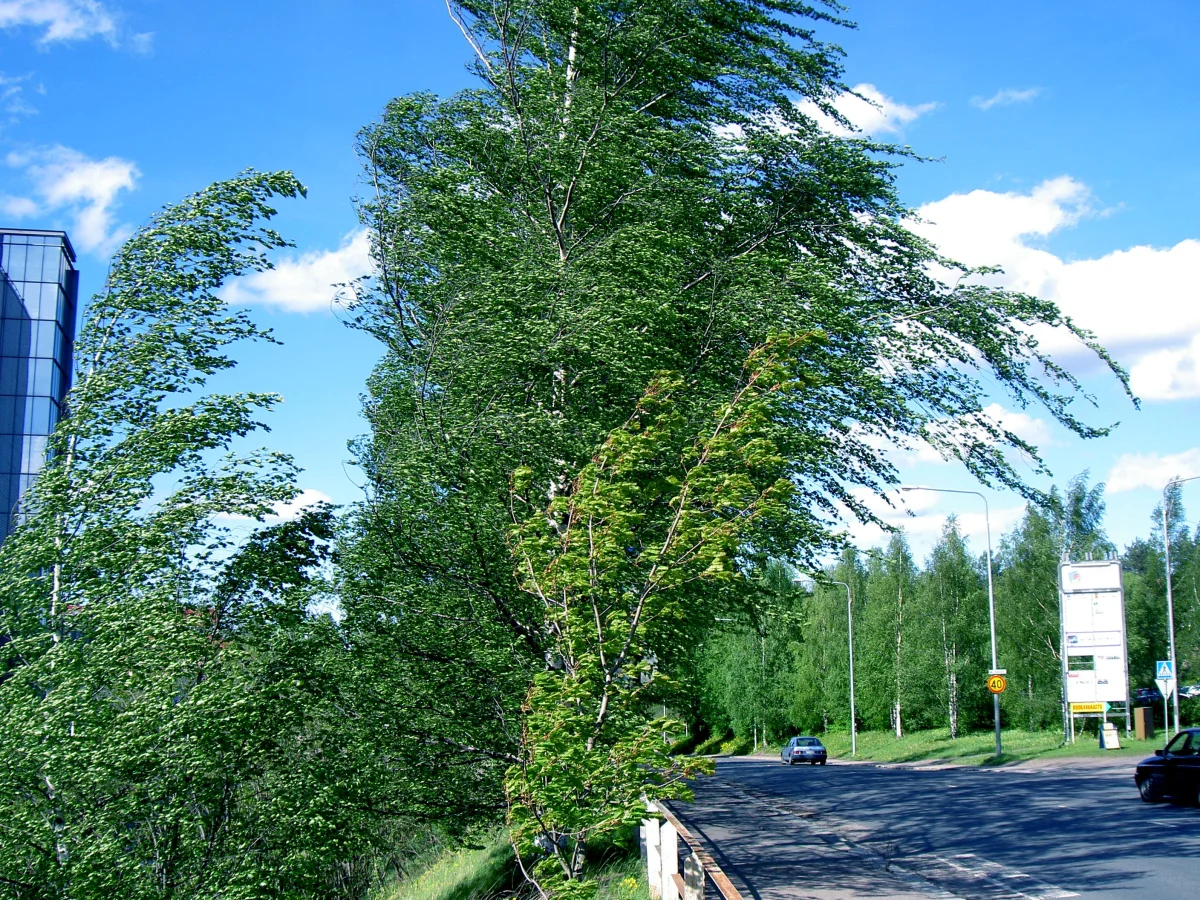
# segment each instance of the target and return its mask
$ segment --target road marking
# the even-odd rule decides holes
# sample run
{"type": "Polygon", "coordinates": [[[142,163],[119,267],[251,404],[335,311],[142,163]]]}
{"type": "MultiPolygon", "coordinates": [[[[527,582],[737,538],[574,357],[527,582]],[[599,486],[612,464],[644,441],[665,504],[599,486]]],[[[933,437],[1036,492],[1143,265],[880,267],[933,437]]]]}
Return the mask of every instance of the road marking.
{"type": "Polygon", "coordinates": [[[902,868],[946,890],[973,898],[986,898],[990,900],[1061,900],[1081,896],[1075,892],[1042,882],[1028,874],[970,853],[963,853],[948,858],[934,854],[919,854],[901,857],[892,867],[902,868]]]}

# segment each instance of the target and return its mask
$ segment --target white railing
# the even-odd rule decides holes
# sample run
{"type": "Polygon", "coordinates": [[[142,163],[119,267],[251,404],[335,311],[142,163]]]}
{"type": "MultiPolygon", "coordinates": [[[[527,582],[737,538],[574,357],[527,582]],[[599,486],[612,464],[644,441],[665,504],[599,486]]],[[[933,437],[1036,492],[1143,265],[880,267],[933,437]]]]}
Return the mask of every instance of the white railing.
{"type": "Polygon", "coordinates": [[[656,900],[704,900],[706,880],[711,880],[724,900],[743,900],[740,893],[700,843],[663,802],[648,804],[649,813],[659,813],[663,819],[655,817],[644,819],[641,828],[641,845],[643,857],[646,863],[650,896],[656,900]],[[683,873],[680,872],[680,838],[690,853],[683,859],[683,873]]]}

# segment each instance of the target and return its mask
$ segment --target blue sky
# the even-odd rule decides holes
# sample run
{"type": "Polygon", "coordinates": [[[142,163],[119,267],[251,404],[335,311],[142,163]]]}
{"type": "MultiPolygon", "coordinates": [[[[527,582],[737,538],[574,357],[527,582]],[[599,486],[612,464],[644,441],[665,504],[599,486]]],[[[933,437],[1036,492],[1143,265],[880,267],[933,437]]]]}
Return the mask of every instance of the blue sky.
{"type": "MultiPolygon", "coordinates": [[[[991,4],[872,0],[849,5],[858,30],[824,30],[847,50],[846,80],[879,107],[846,98],[845,112],[864,128],[937,161],[907,165],[900,175],[901,194],[927,221],[919,228],[968,264],[1001,263],[1004,283],[1054,299],[1080,323],[1093,329],[1132,373],[1143,408],[1138,412],[1076,347],[1051,343],[1099,397],[1091,423],[1121,423],[1111,438],[1089,442],[1071,438],[1036,409],[996,408],[1004,421],[1042,446],[1058,483],[1085,469],[1109,484],[1109,533],[1121,545],[1146,532],[1161,484],[1173,475],[1200,475],[1200,185],[1200,125],[1194,88],[1200,81],[1200,3],[1152,0],[1133,6],[1100,0],[991,4]]],[[[466,47],[439,0],[167,3],[162,0],[0,0],[0,225],[67,228],[80,252],[85,293],[98,289],[112,246],[158,207],[243,168],[293,169],[310,188],[308,200],[285,204],[276,224],[298,245],[274,275],[235,284],[230,299],[248,304],[285,344],[244,350],[234,378],[240,387],[280,391],[286,402],[271,418],[270,444],[297,456],[307,495],[348,503],[362,496],[345,442],[364,430],[358,398],[379,349],[369,338],[344,328],[331,308],[332,284],[365,272],[364,241],[356,236],[354,135],[396,95],[418,90],[447,93],[468,85],[466,47]]],[[[914,518],[901,518],[919,555],[928,550],[946,513],[955,511],[981,550],[983,522],[973,498],[908,494],[914,518]]],[[[896,456],[906,483],[971,489],[966,473],[919,452],[896,456]]],[[[1013,494],[989,492],[994,538],[1018,519],[1022,503],[1013,494]]],[[[1200,481],[1186,489],[1194,517],[1200,513],[1200,481]]],[[[880,535],[856,529],[860,541],[873,544],[880,535]]]]}

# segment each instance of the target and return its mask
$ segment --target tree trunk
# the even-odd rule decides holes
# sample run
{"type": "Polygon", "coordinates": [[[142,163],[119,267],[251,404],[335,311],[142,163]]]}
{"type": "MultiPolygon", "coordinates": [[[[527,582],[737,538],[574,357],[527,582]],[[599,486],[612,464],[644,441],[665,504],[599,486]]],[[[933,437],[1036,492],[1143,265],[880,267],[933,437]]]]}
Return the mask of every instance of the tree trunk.
{"type": "Polygon", "coordinates": [[[898,739],[902,737],[902,708],[901,704],[902,682],[902,647],[903,625],[903,582],[901,577],[898,581],[898,612],[896,642],[896,691],[894,709],[894,716],[895,734],[898,739]]]}
{"type": "Polygon", "coordinates": [[[1034,731],[1034,726],[1033,681],[1031,673],[1028,677],[1028,689],[1029,711],[1029,727],[1030,731],[1034,731]]]}
{"type": "Polygon", "coordinates": [[[951,739],[957,738],[958,733],[959,694],[957,684],[956,661],[957,663],[956,645],[949,643],[945,617],[943,615],[942,620],[944,664],[946,673],[947,684],[948,720],[951,739]]]}

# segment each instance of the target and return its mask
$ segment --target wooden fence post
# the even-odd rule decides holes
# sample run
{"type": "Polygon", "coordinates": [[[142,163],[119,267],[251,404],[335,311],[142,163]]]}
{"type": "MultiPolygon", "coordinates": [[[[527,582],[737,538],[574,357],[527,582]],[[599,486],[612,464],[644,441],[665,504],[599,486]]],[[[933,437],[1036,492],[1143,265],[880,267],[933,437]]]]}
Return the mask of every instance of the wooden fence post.
{"type": "Polygon", "coordinates": [[[669,822],[663,822],[659,828],[661,863],[661,894],[662,900],[680,900],[679,892],[675,877],[679,874],[678,863],[678,833],[674,825],[669,822]]]}
{"type": "Polygon", "coordinates": [[[705,874],[703,864],[698,854],[694,852],[685,858],[684,865],[684,883],[683,900],[704,900],[705,888],[705,874]]]}
{"type": "Polygon", "coordinates": [[[650,896],[656,900],[661,897],[661,854],[660,842],[661,822],[657,819],[644,819],[642,827],[646,851],[647,871],[647,876],[650,896]]]}

